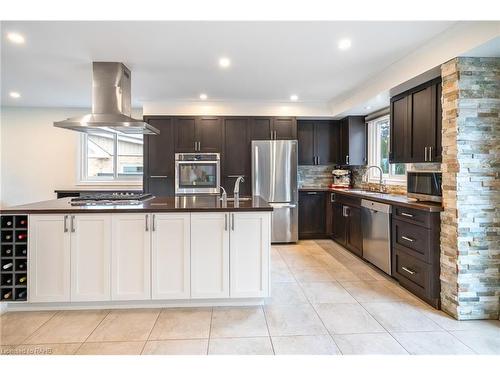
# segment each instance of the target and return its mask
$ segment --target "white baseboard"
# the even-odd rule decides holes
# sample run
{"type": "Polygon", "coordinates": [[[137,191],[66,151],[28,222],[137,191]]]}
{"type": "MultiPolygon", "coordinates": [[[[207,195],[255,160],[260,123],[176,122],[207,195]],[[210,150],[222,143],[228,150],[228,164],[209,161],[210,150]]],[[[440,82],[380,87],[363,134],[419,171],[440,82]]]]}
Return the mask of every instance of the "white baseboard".
{"type": "Polygon", "coordinates": [[[187,307],[213,307],[236,306],[256,306],[265,304],[263,298],[244,298],[240,299],[180,300],[176,300],[118,301],[92,302],[47,303],[12,302],[4,304],[7,311],[35,311],[58,310],[75,310],[98,309],[116,309],[139,308],[164,308],[187,307]]]}

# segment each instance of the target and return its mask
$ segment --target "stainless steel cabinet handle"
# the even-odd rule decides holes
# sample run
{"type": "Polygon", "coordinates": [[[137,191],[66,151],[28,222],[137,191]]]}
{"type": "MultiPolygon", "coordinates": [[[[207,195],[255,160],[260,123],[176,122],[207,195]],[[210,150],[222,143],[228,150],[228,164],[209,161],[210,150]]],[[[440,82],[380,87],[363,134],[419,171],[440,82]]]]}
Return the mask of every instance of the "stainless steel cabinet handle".
{"type": "Polygon", "coordinates": [[[349,164],[349,155],[347,155],[346,158],[346,164],[349,164]]]}
{"type": "Polygon", "coordinates": [[[75,216],[73,215],[71,215],[71,232],[75,232],[76,230],[74,222],[75,218],[75,216]]]}
{"type": "Polygon", "coordinates": [[[274,139],[277,140],[277,132],[275,129],[274,134],[274,139]]]}
{"type": "Polygon", "coordinates": [[[227,214],[225,214],[225,230],[226,232],[228,228],[227,227],[227,223],[228,225],[227,220],[228,222],[227,214]]]}
{"type": "Polygon", "coordinates": [[[429,161],[426,159],[428,159],[427,155],[427,151],[428,147],[425,147],[424,152],[424,161],[429,161]]]}
{"type": "Polygon", "coordinates": [[[232,231],[234,231],[235,224],[234,221],[234,214],[235,213],[231,214],[232,218],[232,222],[231,227],[232,231]]]}
{"type": "Polygon", "coordinates": [[[201,151],[201,141],[198,141],[198,151],[201,151]]]}
{"type": "Polygon", "coordinates": [[[320,158],[321,157],[317,156],[317,161],[316,165],[319,165],[320,163],[320,158]]]}
{"type": "Polygon", "coordinates": [[[64,231],[65,233],[68,232],[67,221],[68,215],[64,215],[64,231]]]}
{"type": "Polygon", "coordinates": [[[332,203],[335,202],[335,193],[331,193],[330,200],[332,203]]]}
{"type": "Polygon", "coordinates": [[[152,178],[168,178],[168,176],[166,175],[152,175],[148,177],[152,178]]]}
{"type": "Polygon", "coordinates": [[[307,192],[308,195],[317,195],[317,192],[307,192]]]}
{"type": "Polygon", "coordinates": [[[429,161],[432,161],[432,146],[429,146],[429,161]]]}
{"type": "Polygon", "coordinates": [[[147,213],[145,216],[145,230],[146,232],[149,231],[149,227],[148,223],[149,219],[149,215],[147,213]]]}
{"type": "Polygon", "coordinates": [[[349,215],[349,208],[347,206],[343,206],[343,215],[344,217],[348,217],[349,215]]]}
{"type": "Polygon", "coordinates": [[[152,217],[152,231],[155,231],[156,230],[155,219],[155,214],[153,214],[152,217]]]}
{"type": "Polygon", "coordinates": [[[402,212],[401,215],[404,216],[408,217],[413,218],[413,215],[408,213],[402,212]]]}
{"type": "Polygon", "coordinates": [[[228,175],[225,177],[231,178],[246,177],[246,175],[228,175]]]}
{"type": "Polygon", "coordinates": [[[412,275],[414,275],[416,272],[407,268],[403,266],[402,265],[402,269],[408,273],[412,275]]]}
{"type": "Polygon", "coordinates": [[[401,238],[405,240],[410,242],[414,242],[414,239],[404,236],[401,236],[401,238]]]}

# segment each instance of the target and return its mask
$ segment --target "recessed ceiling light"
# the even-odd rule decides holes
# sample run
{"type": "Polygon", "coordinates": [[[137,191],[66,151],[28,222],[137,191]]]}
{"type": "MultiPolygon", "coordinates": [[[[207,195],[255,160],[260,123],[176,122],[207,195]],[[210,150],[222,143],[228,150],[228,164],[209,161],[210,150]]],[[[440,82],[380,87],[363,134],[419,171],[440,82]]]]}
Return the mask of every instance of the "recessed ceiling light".
{"type": "Polygon", "coordinates": [[[13,32],[11,32],[7,34],[7,39],[13,43],[20,44],[24,43],[25,41],[25,39],[21,34],[13,32]]]}
{"type": "Polygon", "coordinates": [[[13,98],[17,99],[21,97],[20,93],[16,92],[10,92],[9,94],[11,98],[13,98]]]}
{"type": "Polygon", "coordinates": [[[366,106],[365,109],[367,110],[369,110],[373,107],[369,106],[366,106]]]}
{"type": "Polygon", "coordinates": [[[352,43],[350,39],[344,38],[345,39],[341,39],[338,43],[338,48],[341,50],[346,50],[350,48],[352,43]]]}
{"type": "Polygon", "coordinates": [[[202,93],[202,94],[199,95],[199,97],[201,100],[205,100],[209,97],[207,95],[202,93]]]}
{"type": "Polygon", "coordinates": [[[231,60],[229,58],[225,57],[221,57],[219,60],[219,66],[222,68],[228,68],[231,64],[231,60]]]}
{"type": "Polygon", "coordinates": [[[298,99],[298,95],[294,95],[296,94],[292,95],[291,94],[290,99],[292,101],[297,101],[298,99]]]}

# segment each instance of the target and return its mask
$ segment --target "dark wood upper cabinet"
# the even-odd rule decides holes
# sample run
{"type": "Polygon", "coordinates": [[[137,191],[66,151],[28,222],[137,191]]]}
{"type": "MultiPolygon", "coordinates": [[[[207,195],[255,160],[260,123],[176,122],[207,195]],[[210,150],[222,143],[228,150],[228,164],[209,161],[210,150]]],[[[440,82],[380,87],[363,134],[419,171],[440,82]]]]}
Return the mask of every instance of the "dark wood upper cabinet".
{"type": "Polygon", "coordinates": [[[175,147],[175,152],[194,152],[196,147],[195,145],[196,139],[196,117],[174,117],[173,120],[174,131],[175,147]]]}
{"type": "Polygon", "coordinates": [[[222,152],[222,135],[223,137],[222,119],[219,117],[201,117],[196,119],[196,134],[195,139],[198,143],[199,149],[196,151],[203,152],[222,152]]]}
{"type": "Polygon", "coordinates": [[[299,120],[297,124],[298,152],[298,157],[299,165],[325,165],[338,163],[339,159],[339,122],[331,120],[299,120]]]}
{"type": "Polygon", "coordinates": [[[326,216],[325,201],[326,193],[318,191],[301,191],[299,194],[299,238],[303,239],[312,238],[322,238],[326,236],[326,216]]]}
{"type": "Polygon", "coordinates": [[[390,151],[389,156],[390,162],[411,162],[411,153],[407,151],[411,149],[411,131],[409,117],[410,113],[409,108],[409,97],[405,95],[393,99],[391,103],[391,111],[390,115],[391,119],[390,124],[390,151]]]}
{"type": "Polygon", "coordinates": [[[299,120],[297,125],[298,151],[298,165],[312,165],[316,164],[316,157],[314,145],[315,141],[315,133],[314,135],[315,122],[311,120],[299,120]]]}
{"type": "Polygon", "coordinates": [[[280,140],[292,140],[297,139],[297,123],[295,117],[273,117],[273,133],[274,131],[273,139],[280,140]]]}
{"type": "Polygon", "coordinates": [[[251,128],[250,132],[251,140],[270,140],[272,136],[272,118],[268,117],[254,117],[250,119],[251,128]]]}
{"type": "Polygon", "coordinates": [[[348,116],[340,121],[340,160],[337,162],[341,165],[357,166],[366,165],[367,161],[367,128],[365,123],[364,116],[348,116]]]}
{"type": "Polygon", "coordinates": [[[170,118],[151,118],[145,117],[144,120],[161,131],[159,135],[144,135],[144,163],[143,188],[146,193],[150,193],[156,196],[166,196],[174,194],[174,177],[175,172],[174,159],[174,141],[173,120],[170,118]]]}
{"type": "Polygon", "coordinates": [[[390,163],[398,163],[441,162],[441,124],[442,120],[441,95],[441,78],[436,78],[391,98],[391,136],[390,163]]]}
{"type": "Polygon", "coordinates": [[[231,195],[234,188],[234,184],[238,176],[243,175],[244,179],[240,186],[240,195],[251,196],[251,172],[250,119],[245,117],[239,118],[224,118],[224,149],[222,157],[222,183],[228,194],[231,195]]]}

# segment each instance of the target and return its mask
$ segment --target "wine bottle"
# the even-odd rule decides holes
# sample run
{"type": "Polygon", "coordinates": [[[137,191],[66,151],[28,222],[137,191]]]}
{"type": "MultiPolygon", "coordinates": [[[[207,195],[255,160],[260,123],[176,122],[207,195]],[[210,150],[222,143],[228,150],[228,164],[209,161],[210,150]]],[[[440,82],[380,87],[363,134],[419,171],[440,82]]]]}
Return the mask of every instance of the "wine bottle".
{"type": "Polygon", "coordinates": [[[9,234],[6,234],[5,237],[5,241],[10,241],[12,238],[13,237],[9,234]]]}
{"type": "Polygon", "coordinates": [[[26,255],[27,253],[27,249],[23,249],[21,252],[22,255],[26,255]]]}
{"type": "Polygon", "coordinates": [[[10,291],[6,293],[3,295],[4,300],[5,299],[10,299],[12,295],[12,292],[10,291]]]}
{"type": "Polygon", "coordinates": [[[9,248],[7,250],[6,248],[5,254],[8,255],[12,254],[12,250],[13,249],[9,248]]]}
{"type": "Polygon", "coordinates": [[[26,282],[27,278],[28,277],[21,277],[19,280],[19,284],[24,284],[26,282]]]}
{"type": "Polygon", "coordinates": [[[4,264],[2,268],[5,270],[12,268],[13,264],[14,263],[10,262],[5,264],[4,264]]]}
{"type": "Polygon", "coordinates": [[[26,291],[22,291],[18,293],[17,298],[22,299],[26,296],[26,291]]]}
{"type": "Polygon", "coordinates": [[[26,263],[24,262],[18,264],[18,269],[22,269],[21,270],[26,268],[26,263]]]}
{"type": "Polygon", "coordinates": [[[26,233],[22,233],[17,236],[18,240],[22,241],[26,239],[27,238],[27,234],[26,233]]]}
{"type": "Polygon", "coordinates": [[[11,285],[12,283],[12,278],[8,278],[10,279],[5,279],[4,281],[4,285],[11,285]]]}
{"type": "Polygon", "coordinates": [[[20,226],[26,226],[27,222],[25,219],[21,219],[20,222],[20,226]]]}
{"type": "Polygon", "coordinates": [[[12,221],[7,221],[6,224],[7,227],[11,227],[12,225],[12,221]]]}

